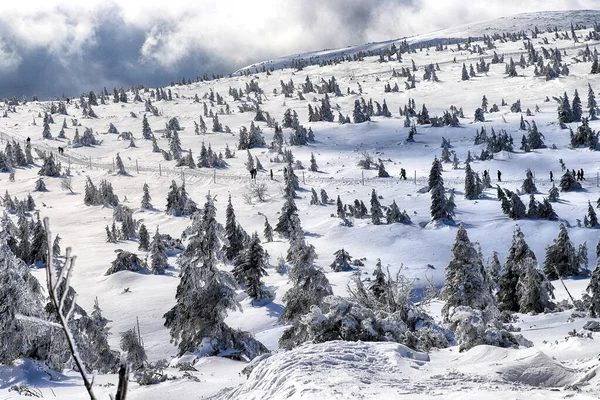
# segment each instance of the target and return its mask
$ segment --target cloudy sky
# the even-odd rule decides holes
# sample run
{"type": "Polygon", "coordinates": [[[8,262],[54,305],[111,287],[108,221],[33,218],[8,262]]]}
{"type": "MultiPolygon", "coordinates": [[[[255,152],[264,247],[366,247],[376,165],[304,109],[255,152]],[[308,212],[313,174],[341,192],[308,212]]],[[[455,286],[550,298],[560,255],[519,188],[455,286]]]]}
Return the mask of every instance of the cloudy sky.
{"type": "Polygon", "coordinates": [[[97,0],[74,1],[70,0],[5,0],[0,3],[0,98],[39,95],[42,99],[63,94],[76,95],[86,91],[133,85],[139,83],[151,86],[164,85],[183,76],[192,78],[205,73],[229,73],[254,62],[299,52],[352,45],[403,37],[461,24],[531,11],[596,8],[598,0],[495,0],[491,1],[435,0],[157,0],[131,1],[97,0]]]}

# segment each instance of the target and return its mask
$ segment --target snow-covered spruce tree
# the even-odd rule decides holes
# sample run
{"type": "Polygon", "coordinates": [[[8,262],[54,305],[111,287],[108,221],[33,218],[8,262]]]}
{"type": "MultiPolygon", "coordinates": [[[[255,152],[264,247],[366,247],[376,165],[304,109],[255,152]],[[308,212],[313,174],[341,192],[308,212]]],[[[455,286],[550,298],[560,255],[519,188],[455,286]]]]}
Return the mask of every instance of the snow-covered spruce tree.
{"type": "Polygon", "coordinates": [[[590,281],[586,289],[590,296],[589,308],[588,308],[590,317],[594,318],[598,318],[600,315],[600,239],[597,244],[596,249],[597,264],[591,275],[590,281]]]}
{"type": "Polygon", "coordinates": [[[41,220],[40,221],[39,212],[37,215],[37,219],[33,226],[31,230],[31,243],[30,262],[36,264],[46,264],[47,262],[48,243],[47,238],[47,233],[41,220]]]}
{"type": "Polygon", "coordinates": [[[120,249],[118,249],[115,251],[117,255],[116,259],[112,261],[111,266],[106,272],[105,275],[109,275],[114,274],[118,272],[125,271],[138,272],[147,270],[147,265],[145,261],[141,259],[136,254],[120,249]]]}
{"type": "Polygon", "coordinates": [[[517,295],[517,287],[520,279],[524,273],[524,268],[525,264],[530,262],[537,263],[535,255],[526,242],[523,233],[518,225],[515,225],[512,238],[511,245],[508,251],[508,255],[506,260],[500,271],[498,279],[498,290],[496,294],[498,309],[513,312],[519,312],[519,305],[520,299],[517,295]]]}
{"type": "Polygon", "coordinates": [[[370,202],[371,208],[370,212],[371,214],[371,222],[375,225],[380,225],[381,223],[381,219],[383,218],[383,214],[375,189],[373,189],[371,194],[371,198],[370,202]]]}
{"type": "Polygon", "coordinates": [[[480,182],[480,180],[477,173],[474,171],[472,169],[469,162],[465,162],[465,185],[464,194],[465,198],[469,200],[473,200],[479,198],[482,193],[482,185],[478,181],[480,182]]]}
{"type": "Polygon", "coordinates": [[[559,233],[557,238],[553,240],[553,244],[546,247],[546,252],[544,264],[544,271],[547,277],[551,280],[555,280],[559,278],[571,276],[584,276],[588,274],[587,270],[580,267],[580,259],[574,246],[569,237],[568,232],[564,224],[560,223],[559,228],[559,233]]]}
{"type": "Polygon", "coordinates": [[[123,207],[123,216],[121,224],[120,235],[120,240],[131,240],[135,239],[136,235],[136,222],[133,218],[133,211],[127,207],[123,207]]]}
{"type": "Polygon", "coordinates": [[[571,108],[572,114],[572,122],[577,122],[581,121],[582,113],[583,113],[581,100],[578,93],[577,89],[575,89],[574,95],[571,108]]]}
{"type": "Polygon", "coordinates": [[[515,335],[509,332],[498,319],[499,312],[494,303],[489,284],[485,274],[481,254],[469,240],[463,225],[461,223],[455,244],[453,248],[453,258],[446,268],[446,281],[441,292],[442,298],[447,301],[442,310],[442,314],[453,332],[460,351],[465,351],[474,346],[482,344],[504,347],[515,347],[519,345],[531,346],[533,344],[519,335],[515,335]]]}
{"type": "Polygon", "coordinates": [[[583,224],[587,227],[593,228],[597,228],[599,224],[598,219],[593,206],[592,206],[590,201],[588,199],[588,212],[586,216],[587,218],[587,225],[583,224]]]}
{"type": "Polygon", "coordinates": [[[589,120],[596,120],[597,118],[597,105],[594,92],[592,88],[590,83],[588,83],[588,97],[587,108],[588,110],[589,120]]]}
{"type": "Polygon", "coordinates": [[[498,257],[498,252],[492,251],[492,257],[488,261],[486,268],[486,274],[493,294],[497,294],[499,284],[498,283],[502,267],[498,257]]]}
{"type": "Polygon", "coordinates": [[[446,302],[442,310],[442,314],[445,320],[449,320],[455,308],[462,306],[466,306],[476,310],[484,310],[489,306],[495,305],[485,277],[485,271],[480,253],[469,239],[464,224],[460,223],[455,242],[452,249],[452,259],[445,269],[445,283],[441,290],[442,299],[446,302]]]}
{"type": "Polygon", "coordinates": [[[149,193],[149,187],[147,183],[144,183],[143,190],[143,196],[141,201],[140,208],[144,210],[153,208],[152,204],[150,203],[151,199],[151,197],[149,193]]]}
{"type": "Polygon", "coordinates": [[[145,140],[155,140],[153,135],[152,130],[149,124],[146,114],[143,115],[142,126],[142,134],[145,140]]]}
{"type": "Polygon", "coordinates": [[[156,231],[151,243],[148,246],[150,262],[149,268],[153,274],[164,274],[166,270],[169,267],[168,262],[168,258],[166,254],[166,249],[159,232],[159,228],[157,227],[156,231]]]}
{"type": "Polygon", "coordinates": [[[147,362],[147,357],[146,352],[141,341],[139,333],[135,328],[120,333],[120,347],[122,351],[126,353],[125,358],[133,371],[138,370],[144,367],[147,362]]]}
{"type": "Polygon", "coordinates": [[[274,229],[274,231],[286,238],[289,238],[293,230],[291,220],[293,215],[295,215],[298,209],[292,196],[286,196],[278,221],[274,229]]]}
{"type": "Polygon", "coordinates": [[[145,225],[145,224],[142,223],[139,228],[138,235],[139,237],[139,241],[138,250],[147,251],[149,248],[149,234],[145,225]]]}
{"type": "Polygon", "coordinates": [[[528,168],[526,171],[526,177],[523,182],[522,187],[523,191],[528,194],[533,194],[537,193],[537,188],[535,184],[533,175],[532,171],[528,168]]]}
{"type": "Polygon", "coordinates": [[[267,242],[273,242],[273,230],[270,224],[269,223],[268,219],[265,215],[265,220],[264,229],[263,233],[267,242]]]}
{"type": "Polygon", "coordinates": [[[468,71],[466,67],[465,63],[463,63],[461,75],[461,80],[465,81],[470,79],[468,71]]]}
{"type": "Polygon", "coordinates": [[[430,190],[431,196],[431,203],[430,210],[432,221],[450,222],[453,221],[454,211],[453,207],[449,207],[449,203],[445,193],[445,190],[442,184],[438,184],[430,190]]]}
{"type": "Polygon", "coordinates": [[[49,328],[44,325],[30,323],[19,318],[19,315],[37,318],[45,319],[44,305],[45,301],[45,296],[41,286],[26,264],[14,254],[7,242],[11,229],[8,225],[9,220],[3,219],[0,225],[0,302],[2,310],[0,321],[0,364],[8,365],[17,359],[23,357],[43,357],[43,348],[49,338],[49,328]]]}
{"type": "Polygon", "coordinates": [[[553,182],[552,188],[550,188],[548,196],[548,200],[551,202],[557,202],[559,198],[559,191],[557,187],[556,187],[553,182]]]}
{"type": "Polygon", "coordinates": [[[309,169],[313,172],[317,172],[318,170],[318,166],[316,162],[316,160],[314,156],[314,153],[311,152],[310,165],[309,169]]]}
{"type": "Polygon", "coordinates": [[[320,193],[321,203],[325,205],[329,203],[329,197],[327,193],[324,189],[321,189],[320,193]]]}
{"type": "Polygon", "coordinates": [[[188,241],[186,248],[177,261],[181,268],[181,280],[177,288],[175,306],[164,315],[166,327],[170,329],[172,340],[178,345],[179,355],[201,349],[208,355],[218,355],[226,352],[231,356],[233,351],[241,359],[249,360],[268,351],[265,347],[248,333],[232,329],[224,321],[228,310],[237,310],[240,306],[236,299],[236,281],[230,273],[218,269],[217,264],[222,257],[220,253],[223,227],[216,221],[216,210],[212,196],[208,195],[202,213],[193,214],[192,225],[183,232],[188,241]]]}
{"type": "Polygon", "coordinates": [[[35,181],[35,186],[34,191],[39,192],[43,192],[47,191],[47,188],[43,179],[41,178],[40,178],[35,181]]]}
{"type": "Polygon", "coordinates": [[[38,170],[38,175],[44,176],[55,177],[60,176],[61,172],[61,166],[60,162],[56,162],[52,153],[49,153],[44,159],[44,163],[39,172],[38,170]]]}
{"type": "Polygon", "coordinates": [[[527,140],[530,149],[538,149],[544,146],[543,137],[543,135],[539,132],[536,124],[533,120],[532,123],[529,129],[527,140]]]}
{"type": "Polygon", "coordinates": [[[44,119],[42,137],[45,139],[52,139],[52,135],[50,129],[49,124],[46,118],[44,119]]]}
{"type": "Polygon", "coordinates": [[[532,258],[526,258],[522,266],[522,273],[519,278],[516,290],[516,296],[518,300],[519,313],[541,313],[554,306],[549,298],[554,298],[553,292],[554,288],[543,273],[538,267],[537,261],[532,258]]]}
{"type": "Polygon", "coordinates": [[[351,266],[352,258],[349,253],[343,249],[337,250],[334,254],[335,258],[330,267],[334,272],[350,271],[352,268],[351,266]]]}
{"type": "Polygon", "coordinates": [[[405,211],[401,212],[398,207],[394,199],[391,205],[387,208],[386,213],[386,224],[399,223],[410,224],[411,222],[410,216],[405,211]]]}
{"type": "Polygon", "coordinates": [[[311,188],[311,196],[310,205],[320,205],[320,201],[317,193],[315,189],[313,188],[311,188]]]}
{"type": "Polygon", "coordinates": [[[232,271],[235,278],[238,282],[246,287],[246,292],[253,301],[261,301],[265,299],[273,299],[272,293],[264,289],[261,278],[267,275],[266,268],[266,254],[260,243],[260,240],[256,231],[252,236],[246,247],[237,255],[234,261],[234,267],[232,271]]]}
{"type": "Polygon", "coordinates": [[[386,178],[390,177],[389,173],[385,170],[385,167],[382,160],[380,158],[378,165],[378,177],[382,178],[386,178]]]}
{"type": "Polygon", "coordinates": [[[78,348],[79,352],[88,371],[97,371],[101,373],[115,372],[119,361],[118,356],[118,352],[111,349],[108,343],[109,330],[108,325],[111,321],[107,319],[102,315],[102,311],[96,297],[94,304],[92,313],[88,314],[81,309],[81,317],[72,321],[72,329],[78,348]]]}
{"type": "Polygon", "coordinates": [[[231,201],[231,194],[228,200],[228,204],[226,210],[226,217],[225,232],[226,242],[222,249],[227,260],[232,261],[238,256],[245,246],[244,239],[247,236],[237,222],[234,210],[231,201]]]}
{"type": "Polygon", "coordinates": [[[376,264],[376,267],[373,273],[373,278],[369,286],[369,290],[377,300],[381,300],[385,294],[387,290],[387,278],[385,273],[383,272],[382,267],[381,261],[378,257],[376,264]]]}
{"type": "MultiPolygon", "coordinates": [[[[308,313],[312,306],[319,305],[325,297],[332,294],[332,290],[328,280],[322,270],[314,265],[314,261],[317,257],[313,246],[306,243],[302,237],[297,233],[295,240],[297,244],[291,243],[290,247],[294,248],[293,252],[287,256],[291,256],[292,266],[289,271],[289,276],[293,285],[283,297],[283,301],[286,306],[279,319],[285,322],[291,322],[294,324],[284,332],[279,342],[281,347],[290,348],[305,341],[306,336],[301,323],[302,316],[308,313]]],[[[303,231],[298,227],[298,233],[303,231]]]]}
{"type": "Polygon", "coordinates": [[[564,92],[564,95],[559,98],[559,103],[557,111],[558,111],[558,117],[559,123],[565,124],[568,123],[573,122],[573,115],[570,103],[566,92],[564,92]]]}
{"type": "Polygon", "coordinates": [[[118,175],[128,175],[125,169],[124,163],[123,162],[119,154],[118,152],[115,158],[116,171],[118,175]]]}
{"type": "Polygon", "coordinates": [[[178,132],[177,130],[173,130],[172,133],[171,139],[169,143],[169,149],[173,159],[178,161],[181,157],[182,148],[181,147],[181,143],[178,132]]]}
{"type": "Polygon", "coordinates": [[[428,186],[427,190],[429,191],[437,185],[439,184],[443,186],[443,182],[442,173],[443,167],[441,161],[435,157],[430,170],[428,181],[428,186]]]}

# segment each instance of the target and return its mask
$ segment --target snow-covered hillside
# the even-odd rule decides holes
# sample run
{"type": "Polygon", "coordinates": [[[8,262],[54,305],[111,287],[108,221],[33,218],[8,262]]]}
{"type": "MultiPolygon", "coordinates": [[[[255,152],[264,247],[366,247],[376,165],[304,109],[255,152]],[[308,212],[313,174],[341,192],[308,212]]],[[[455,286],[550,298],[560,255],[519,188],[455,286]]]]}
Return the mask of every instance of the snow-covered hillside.
{"type": "MultiPolygon", "coordinates": [[[[302,146],[284,145],[306,169],[294,169],[300,184],[295,200],[305,239],[319,255],[315,262],[329,280],[334,296],[348,296],[348,284],[356,274],[368,285],[379,259],[393,276],[400,269],[421,295],[430,281],[438,288],[442,287],[460,222],[465,226],[472,242],[478,242],[485,262],[496,252],[502,265],[507,258],[516,223],[542,269],[546,247],[552,244],[563,222],[576,248],[586,242],[590,270],[594,270],[599,229],[584,227],[581,222],[600,197],[598,153],[583,146],[572,149],[569,128],[576,132],[580,122],[567,123],[563,130],[558,122],[556,98],[578,91],[587,118],[588,83],[595,92],[600,91],[600,74],[591,74],[593,54],[600,41],[593,39],[593,23],[600,15],[594,11],[528,14],[440,31],[407,39],[413,45],[437,39],[475,37],[540,29],[537,38],[499,36],[490,49],[484,41],[418,48],[414,52],[381,56],[367,56],[359,60],[269,71],[235,75],[231,77],[163,88],[168,99],[156,99],[156,88],[138,88],[141,101],[134,101],[135,90],[127,90],[127,102],[115,102],[110,88],[104,105],[91,106],[97,118],[85,117],[81,101],[88,103],[90,94],[63,102],[67,114],[53,113],[49,139],[43,138],[43,116],[53,107],[48,101],[0,105],[0,137],[3,151],[8,142],[18,142],[24,149],[28,137],[34,150],[50,152],[70,171],[72,191],[65,189],[64,177],[42,177],[48,191],[34,191],[43,160],[36,156],[35,165],[15,168],[14,182],[7,171],[0,174],[0,195],[24,200],[30,193],[41,217],[49,217],[52,234],[60,234],[62,247],[71,246],[77,260],[70,283],[78,294],[77,303],[90,313],[96,299],[109,322],[111,348],[119,349],[120,333],[138,326],[150,362],[166,359],[171,365],[163,371],[170,380],[154,385],[130,384],[128,399],[203,398],[255,399],[264,398],[389,398],[512,399],[598,398],[598,334],[582,329],[586,322],[597,319],[571,309],[543,314],[518,314],[512,324],[534,347],[510,349],[481,345],[460,353],[457,345],[424,354],[399,343],[342,342],[310,343],[289,351],[279,350],[278,341],[287,327],[277,321],[285,308],[284,296],[292,286],[288,273],[275,271],[280,257],[285,257],[290,243],[281,235],[268,242],[263,234],[265,218],[275,227],[284,204],[284,170],[288,166],[271,146],[276,130],[264,120],[255,121],[256,106],[281,126],[287,109],[297,113],[299,123],[314,132],[315,141],[302,146]],[[179,251],[170,251],[165,275],[125,271],[105,275],[120,248],[145,259],[149,252],[138,249],[138,240],[107,241],[106,227],[113,225],[113,207],[83,204],[87,177],[97,186],[103,179],[111,183],[122,204],[133,210],[133,218],[147,227],[151,239],[156,229],[177,239],[192,222],[190,218],[165,213],[171,182],[184,186],[190,198],[202,207],[208,194],[215,198],[216,220],[224,226],[229,195],[238,221],[248,234],[257,232],[271,260],[263,284],[274,293],[274,301],[254,304],[241,287],[236,292],[241,308],[228,314],[226,324],[251,333],[274,354],[256,363],[247,380],[242,371],[248,363],[217,357],[179,356],[163,317],[173,307],[180,278],[179,251]],[[528,168],[533,172],[537,189],[534,199],[541,203],[562,176],[561,159],[569,170],[585,170],[582,189],[560,193],[559,200],[551,204],[559,220],[532,218],[511,219],[503,212],[496,185],[514,192],[520,191],[528,168]],[[431,223],[431,194],[426,190],[433,159],[443,157],[443,139],[459,161],[455,170],[451,161],[443,163],[444,187],[455,192],[455,224],[431,223]],[[177,118],[183,158],[190,154],[197,163],[203,145],[218,153],[236,152],[224,168],[188,168],[153,151],[153,141],[142,136],[144,114],[160,149],[167,153],[172,149],[165,125],[177,118]],[[348,218],[353,226],[345,226],[337,215],[336,199],[347,205],[369,201],[374,190],[383,207],[395,202],[411,218],[411,223],[373,224],[370,217],[348,218]],[[515,151],[497,151],[490,160],[476,160],[487,145],[473,143],[481,128],[513,136],[515,151]],[[478,199],[465,199],[465,160],[472,155],[470,166],[475,172],[489,171],[492,185],[478,199]],[[324,93],[302,89],[307,82],[323,88],[334,79],[340,91],[327,93],[335,122],[309,121],[309,111],[323,106],[324,93]],[[461,125],[435,127],[430,123],[418,123],[416,115],[400,115],[414,101],[415,114],[426,108],[431,117],[455,114],[461,125]],[[368,122],[354,123],[355,103],[362,101],[387,107],[392,116],[371,116],[368,122]],[[258,126],[267,145],[238,151],[241,127],[258,126]],[[541,50],[555,51],[569,70],[550,80],[533,72],[553,63],[541,50]],[[336,273],[330,266],[340,248],[365,265],[336,273]],[[249,195],[254,185],[247,169],[248,153],[262,164],[255,182],[265,188],[264,201],[249,195]],[[528,151],[520,150],[522,138],[535,123],[546,146],[528,151]],[[463,66],[490,63],[495,54],[506,58],[462,81],[463,66]],[[89,127],[100,144],[74,147],[76,129],[81,137],[89,127]],[[311,205],[311,190],[325,190],[331,201],[326,204],[311,205]],[[495,112],[484,112],[484,122],[473,122],[484,96],[495,112]],[[143,184],[147,183],[153,208],[142,209],[143,184]],[[370,154],[376,166],[364,170],[357,164],[370,154]],[[533,64],[526,43],[531,44],[542,60],[533,64]],[[512,58],[517,76],[509,77],[504,71],[512,58]],[[439,81],[423,79],[431,64],[439,81]],[[377,177],[379,159],[391,177],[377,177]],[[117,155],[123,162],[126,174],[117,174],[117,155]],[[576,30],[577,42],[572,38],[571,24],[587,26],[576,30]],[[213,133],[214,114],[224,129],[213,133]],[[338,124],[338,115],[349,118],[351,123],[338,124]],[[310,171],[312,153],[319,168],[310,171]],[[406,71],[416,79],[412,89],[406,71]],[[133,147],[125,132],[133,133],[133,147]],[[148,111],[148,99],[157,112],[148,111]],[[407,140],[414,125],[414,140],[407,140]],[[58,138],[65,121],[64,138],[58,138]],[[119,133],[108,133],[112,124],[119,133]],[[403,168],[408,179],[399,179],[403,168]]],[[[46,396],[77,400],[86,396],[78,372],[50,373],[33,360],[24,359],[0,368],[0,398],[20,398],[13,386],[26,384],[46,396]]],[[[99,399],[115,393],[117,374],[98,374],[93,384],[99,399]]],[[[581,300],[590,278],[566,278],[564,283],[575,300],[581,300]]],[[[349,49],[343,55],[386,49],[398,40],[349,49]]],[[[442,300],[427,303],[426,311],[442,326],[442,300]]],[[[553,282],[557,303],[570,304],[569,296],[559,280],[553,282]]],[[[266,68],[282,66],[296,56],[265,62],[266,68]]],[[[46,271],[37,265],[31,272],[44,284],[46,271]]],[[[289,143],[293,128],[283,128],[283,137],[289,143]]],[[[590,120],[590,129],[600,131],[600,121],[590,120]]],[[[231,263],[221,263],[218,269],[232,271],[231,263]]],[[[531,198],[525,193],[519,197],[526,206],[531,198]]],[[[19,220],[15,212],[7,214],[16,225],[19,220]]]]}
{"type": "Polygon", "coordinates": [[[469,38],[481,39],[485,35],[490,36],[507,32],[518,32],[523,31],[529,33],[537,27],[541,31],[549,29],[569,30],[572,23],[575,27],[579,24],[590,27],[600,18],[600,11],[592,10],[575,10],[573,11],[549,11],[530,13],[523,13],[465,25],[451,27],[431,32],[427,32],[413,36],[345,47],[338,49],[327,49],[311,52],[289,55],[253,64],[240,69],[234,73],[239,74],[244,71],[252,72],[273,68],[277,69],[290,67],[294,62],[305,61],[310,64],[319,64],[335,58],[352,56],[359,53],[375,53],[388,48],[393,44],[397,46],[405,41],[413,47],[418,48],[424,46],[434,46],[440,42],[453,44],[469,38]]]}

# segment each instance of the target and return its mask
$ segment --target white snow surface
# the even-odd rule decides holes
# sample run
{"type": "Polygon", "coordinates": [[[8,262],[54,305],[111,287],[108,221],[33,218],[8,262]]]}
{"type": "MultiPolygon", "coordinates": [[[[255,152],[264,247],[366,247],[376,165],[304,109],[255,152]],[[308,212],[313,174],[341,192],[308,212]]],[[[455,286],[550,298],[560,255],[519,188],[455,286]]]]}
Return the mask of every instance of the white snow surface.
{"type": "MultiPolygon", "coordinates": [[[[488,23],[490,28],[524,30],[561,22],[560,30],[585,20],[588,29],[577,31],[581,41],[555,40],[552,32],[533,40],[534,47],[559,48],[572,73],[550,81],[533,75],[533,67],[518,68],[519,77],[506,78],[503,64],[492,65],[489,73],[460,82],[462,63],[476,63],[481,56],[450,47],[439,53],[432,48],[403,55],[403,62],[380,63],[378,56],[324,67],[310,66],[299,72],[288,69],[170,87],[174,101],[152,101],[162,114],[147,117],[161,149],[168,149],[168,140],[160,136],[166,122],[175,115],[184,129],[180,134],[183,149],[198,155],[202,141],[217,152],[237,148],[239,127],[250,125],[254,112],[241,113],[227,89],[241,88],[254,79],[264,91],[261,108],[280,122],[287,107],[298,112],[300,123],[313,129],[318,143],[290,149],[306,167],[313,152],[320,171],[297,170],[301,186],[296,202],[307,241],[315,247],[319,257],[316,264],[324,270],[336,295],[346,295],[346,286],[355,271],[335,273],[329,268],[335,251],[344,248],[356,259],[364,259],[363,280],[371,277],[378,257],[393,275],[399,268],[422,289],[428,278],[441,287],[458,227],[429,224],[430,195],[423,191],[434,155],[440,157],[442,136],[450,141],[461,163],[458,171],[444,163],[443,177],[447,189],[456,189],[456,222],[465,224],[470,240],[479,242],[486,260],[496,250],[504,263],[516,222],[541,264],[546,248],[557,235],[559,222],[527,219],[512,221],[503,214],[493,188],[477,201],[464,200],[464,162],[468,151],[478,156],[484,146],[472,144],[476,129],[504,129],[515,138],[515,153],[496,153],[493,160],[472,162],[474,171],[489,170],[495,186],[497,169],[502,171],[501,186],[514,191],[521,186],[527,167],[535,172],[540,201],[552,186],[548,173],[553,170],[556,181],[562,174],[558,161],[561,157],[569,169],[585,169],[587,179],[580,191],[563,193],[554,208],[576,246],[586,241],[591,270],[596,264],[595,250],[599,230],[579,227],[590,201],[594,205],[600,195],[598,153],[583,148],[569,149],[569,132],[558,127],[555,97],[578,90],[585,108],[588,83],[600,94],[600,75],[589,75],[591,63],[576,60],[586,44],[593,50],[599,42],[583,40],[598,12],[535,13],[515,25],[517,18],[488,23]],[[305,99],[282,97],[280,82],[292,79],[297,90],[307,76],[315,83],[335,77],[344,96],[331,96],[332,107],[350,116],[361,85],[364,99],[387,103],[393,118],[376,117],[364,124],[307,123],[307,105],[319,106],[322,95],[310,92],[305,99]],[[374,188],[385,206],[394,201],[412,217],[412,225],[372,225],[369,219],[355,220],[352,228],[341,226],[335,215],[335,204],[309,206],[311,188],[324,189],[334,201],[338,195],[345,204],[359,198],[367,204],[374,188]],[[459,128],[418,126],[414,144],[405,141],[409,132],[397,110],[414,98],[418,111],[425,103],[431,115],[439,116],[452,105],[463,108],[465,116],[459,128]],[[233,133],[194,134],[194,123],[203,114],[202,101],[217,113],[221,107],[201,98],[212,90],[222,95],[231,108],[232,115],[218,115],[222,124],[230,127],[233,133]],[[548,147],[525,153],[518,149],[523,131],[518,131],[521,116],[530,122],[534,119],[548,147]],[[377,171],[356,167],[363,151],[383,160],[391,178],[377,178],[377,171]],[[410,68],[412,58],[418,68],[416,89],[405,91],[403,79],[391,77],[391,69],[410,68]],[[500,106],[500,112],[486,114],[486,123],[472,123],[474,110],[481,105],[482,95],[500,106]],[[440,82],[421,81],[424,66],[438,62],[440,82]],[[510,105],[520,98],[524,113],[510,113],[510,105]],[[400,85],[399,93],[383,93],[385,83],[400,85]],[[409,180],[399,181],[400,168],[406,168],[409,180]],[[197,93],[202,102],[192,101],[197,93]]],[[[78,258],[71,283],[83,308],[90,311],[96,297],[109,323],[111,347],[119,349],[119,334],[139,323],[146,350],[151,361],[176,358],[177,349],[164,325],[163,315],[175,304],[175,291],[180,278],[175,255],[169,257],[170,268],[164,276],[125,272],[104,276],[119,248],[144,256],[136,241],[106,242],[105,226],[112,224],[112,208],[83,205],[85,178],[110,180],[123,203],[135,210],[134,217],[154,233],[156,227],[178,239],[190,220],[165,214],[166,195],[172,179],[179,185],[185,180],[188,193],[201,207],[207,194],[216,195],[217,219],[224,224],[227,198],[230,194],[237,218],[246,231],[262,233],[265,215],[274,226],[283,203],[281,193],[283,164],[270,161],[277,155],[267,148],[251,149],[267,170],[259,172],[258,181],[268,186],[267,202],[244,201],[250,174],[245,170],[246,151],[238,151],[225,170],[176,168],[173,161],[166,162],[141,135],[144,103],[132,103],[112,103],[111,87],[108,105],[93,107],[99,119],[82,119],[82,109],[68,104],[66,137],[73,139],[72,117],[93,130],[103,142],[100,146],[71,148],[66,140],[42,140],[42,115],[49,102],[29,102],[0,119],[0,139],[24,141],[28,136],[36,149],[56,151],[57,146],[67,146],[61,161],[64,168],[70,164],[75,195],[61,189],[61,178],[44,178],[49,192],[33,192],[40,160],[36,167],[17,169],[13,183],[5,172],[0,174],[0,190],[21,199],[31,193],[42,217],[49,216],[52,233],[61,235],[61,247],[71,246],[78,258]],[[137,148],[107,132],[111,121],[120,132],[133,131],[137,148]],[[143,183],[149,184],[154,210],[139,211],[143,183]],[[113,172],[113,160],[119,152],[129,174],[121,177],[113,172]]],[[[187,374],[172,366],[165,371],[172,380],[148,387],[130,383],[129,399],[196,399],[212,397],[237,399],[330,398],[561,399],[596,399],[600,396],[599,333],[573,338],[567,332],[580,332],[590,318],[573,316],[571,311],[521,316],[515,325],[535,346],[528,349],[504,349],[480,346],[459,354],[457,346],[423,355],[394,343],[342,343],[307,344],[289,352],[278,350],[278,340],[285,328],[276,321],[285,305],[281,300],[291,284],[271,267],[263,281],[276,295],[273,302],[255,307],[239,289],[242,312],[231,312],[225,321],[233,327],[249,331],[275,353],[257,364],[249,379],[240,374],[246,363],[211,357],[199,359],[187,374]]],[[[40,390],[44,398],[81,399],[87,395],[77,372],[50,373],[33,361],[24,359],[11,366],[0,366],[0,399],[25,398],[10,390],[12,385],[27,385],[40,390]]],[[[105,399],[115,392],[116,374],[96,375],[94,385],[98,398],[105,399]]],[[[496,52],[518,60],[524,50],[522,41],[497,43],[496,52]]],[[[432,33],[428,38],[466,37],[485,33],[481,28],[457,27],[449,33],[432,33]]],[[[288,249],[287,240],[277,237],[273,243],[262,242],[273,263],[288,249]]],[[[589,279],[565,279],[566,286],[576,299],[584,295],[589,279]]],[[[557,301],[569,299],[560,282],[553,282],[557,301]]],[[[56,138],[64,117],[55,113],[51,133],[56,138]]],[[[263,122],[257,122],[269,144],[274,132],[263,122]]],[[[430,313],[440,322],[440,301],[431,304],[430,313]]],[[[33,274],[44,283],[44,270],[34,267],[33,274]]],[[[600,130],[600,121],[590,121],[591,129],[600,130]]],[[[488,61],[494,52],[487,50],[484,56],[488,61]]],[[[210,132],[211,118],[204,118],[210,132]]]]}

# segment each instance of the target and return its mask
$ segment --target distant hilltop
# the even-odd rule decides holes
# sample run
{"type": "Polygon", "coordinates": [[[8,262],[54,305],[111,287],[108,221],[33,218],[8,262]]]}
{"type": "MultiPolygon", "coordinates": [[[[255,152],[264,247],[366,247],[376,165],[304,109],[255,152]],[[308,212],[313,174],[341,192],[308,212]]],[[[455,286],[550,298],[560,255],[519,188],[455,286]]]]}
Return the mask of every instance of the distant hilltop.
{"type": "Polygon", "coordinates": [[[238,75],[247,71],[252,73],[266,69],[280,69],[290,67],[299,61],[303,61],[308,64],[315,64],[342,57],[349,57],[360,53],[371,54],[376,53],[383,49],[389,48],[393,44],[399,46],[404,44],[414,47],[435,45],[441,42],[451,44],[464,41],[468,38],[480,38],[486,35],[501,34],[507,32],[532,31],[536,27],[541,31],[555,28],[561,31],[570,29],[571,25],[591,27],[596,23],[600,24],[600,11],[594,10],[569,10],[567,11],[544,11],[525,13],[461,25],[414,36],[335,49],[327,49],[285,56],[252,64],[238,70],[233,75],[238,75]]]}

